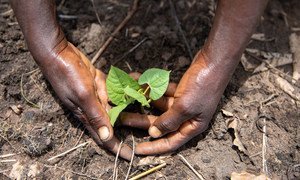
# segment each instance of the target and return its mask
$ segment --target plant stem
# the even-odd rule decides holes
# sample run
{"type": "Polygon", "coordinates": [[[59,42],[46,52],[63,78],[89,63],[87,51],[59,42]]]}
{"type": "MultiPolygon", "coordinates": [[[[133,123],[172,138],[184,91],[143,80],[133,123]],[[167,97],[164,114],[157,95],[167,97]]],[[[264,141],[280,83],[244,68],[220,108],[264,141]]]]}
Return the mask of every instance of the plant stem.
{"type": "Polygon", "coordinates": [[[147,91],[148,92],[150,88],[149,84],[143,93],[143,95],[146,95],[147,91]]]}

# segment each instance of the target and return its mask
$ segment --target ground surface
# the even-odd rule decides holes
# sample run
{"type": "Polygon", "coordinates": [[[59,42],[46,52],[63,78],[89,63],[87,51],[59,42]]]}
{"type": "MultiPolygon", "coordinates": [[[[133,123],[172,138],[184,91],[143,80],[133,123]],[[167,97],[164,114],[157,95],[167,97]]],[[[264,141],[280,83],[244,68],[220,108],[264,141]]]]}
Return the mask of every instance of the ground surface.
{"type": "MultiPolygon", "coordinates": [[[[71,148],[78,144],[91,140],[87,132],[81,136],[83,129],[81,124],[73,118],[69,111],[63,108],[47,82],[39,71],[34,71],[37,67],[26,47],[22,33],[12,13],[0,16],[0,136],[0,154],[16,153],[17,155],[7,158],[0,158],[0,179],[4,179],[11,174],[13,166],[17,170],[15,162],[1,162],[7,159],[14,159],[20,162],[18,166],[23,179],[31,174],[38,174],[38,179],[112,179],[115,156],[92,144],[78,149],[68,155],[48,163],[47,159],[71,148]],[[22,91],[28,99],[41,108],[34,108],[23,99],[22,91]],[[24,110],[19,115],[12,110],[12,106],[24,110]],[[22,83],[23,91],[20,87],[22,73],[22,83]]],[[[300,177],[300,127],[300,117],[299,104],[274,84],[276,74],[270,71],[254,74],[245,71],[240,64],[228,86],[220,104],[220,108],[216,113],[211,126],[203,135],[199,135],[173,154],[164,159],[168,164],[164,169],[150,175],[145,179],[196,179],[194,175],[180,160],[176,153],[184,155],[191,164],[207,179],[228,179],[232,172],[240,172],[244,170],[254,173],[262,173],[262,133],[260,129],[263,117],[268,117],[266,122],[267,132],[267,153],[266,157],[269,176],[275,179],[296,179],[300,177]],[[239,125],[240,138],[248,152],[242,153],[233,146],[234,133],[227,128],[228,120],[237,120],[239,125]],[[235,117],[227,117],[221,112],[221,108],[233,113],[235,117]]],[[[142,72],[149,67],[157,67],[172,70],[171,77],[173,81],[178,82],[190,63],[189,56],[170,11],[169,4],[166,0],[142,1],[136,14],[110,45],[101,58],[97,61],[96,66],[107,72],[110,65],[114,64],[128,72],[132,70],[142,72]],[[126,55],[128,51],[145,38],[149,38],[134,51],[126,55]]],[[[95,0],[95,5],[101,21],[101,27],[97,20],[90,1],[81,1],[68,0],[59,9],[59,14],[70,15],[76,15],[78,19],[59,19],[69,40],[77,46],[91,58],[103,42],[125,16],[131,1],[109,0],[95,0]]],[[[289,36],[292,32],[290,27],[300,27],[300,4],[298,0],[281,1],[275,0],[270,2],[258,28],[257,32],[262,33],[273,41],[251,41],[249,47],[261,50],[283,53],[290,53],[289,36]]],[[[201,48],[209,32],[212,20],[215,3],[210,0],[197,1],[193,0],[180,0],[175,3],[177,14],[180,20],[193,54],[201,48]]],[[[144,133],[140,131],[126,128],[116,128],[116,133],[129,144],[131,144],[130,130],[138,142],[143,140],[144,133]]],[[[128,163],[121,160],[118,169],[119,178],[123,179],[127,171],[128,163]]],[[[134,165],[131,172],[141,172],[154,165],[153,164],[141,166],[134,165]]],[[[6,12],[10,7],[7,0],[0,0],[0,12],[6,12]]],[[[291,75],[291,64],[279,69],[291,75]]]]}

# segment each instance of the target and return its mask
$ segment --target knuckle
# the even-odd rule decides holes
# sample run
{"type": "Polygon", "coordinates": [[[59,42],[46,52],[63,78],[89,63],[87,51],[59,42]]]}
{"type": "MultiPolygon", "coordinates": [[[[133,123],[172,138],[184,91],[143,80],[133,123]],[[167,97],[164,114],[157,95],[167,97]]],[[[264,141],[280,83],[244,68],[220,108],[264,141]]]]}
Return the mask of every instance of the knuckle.
{"type": "Polygon", "coordinates": [[[88,96],[89,98],[90,91],[88,89],[84,88],[81,89],[76,92],[76,94],[79,100],[83,100],[87,99],[88,96]]]}
{"type": "Polygon", "coordinates": [[[178,149],[178,146],[174,143],[172,143],[168,140],[170,139],[165,138],[167,139],[164,139],[164,143],[166,144],[167,148],[166,152],[167,151],[168,152],[172,152],[178,149]]]}
{"type": "Polygon", "coordinates": [[[175,130],[179,127],[177,124],[178,123],[174,123],[169,121],[162,121],[160,124],[161,131],[162,130],[165,132],[169,132],[175,130]]]}
{"type": "Polygon", "coordinates": [[[92,127],[95,127],[93,126],[98,127],[101,122],[103,118],[103,117],[99,115],[100,116],[89,118],[89,122],[92,127]]]}
{"type": "Polygon", "coordinates": [[[177,103],[176,103],[175,107],[177,111],[178,112],[184,116],[188,116],[193,114],[193,110],[192,105],[187,102],[181,101],[183,102],[177,103]]]}

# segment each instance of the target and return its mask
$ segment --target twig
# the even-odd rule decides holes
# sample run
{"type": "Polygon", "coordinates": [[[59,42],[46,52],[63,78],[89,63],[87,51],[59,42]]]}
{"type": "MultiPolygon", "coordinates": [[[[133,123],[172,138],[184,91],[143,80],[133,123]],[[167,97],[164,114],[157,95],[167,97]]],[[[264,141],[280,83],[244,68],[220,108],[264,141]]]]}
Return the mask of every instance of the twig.
{"type": "Polygon", "coordinates": [[[185,45],[189,54],[190,60],[193,60],[193,57],[191,49],[189,44],[183,31],[181,27],[181,24],[177,16],[176,12],[175,7],[172,0],[169,0],[170,8],[171,8],[171,12],[175,20],[177,28],[178,28],[179,32],[181,35],[183,39],[185,45]]]}
{"type": "Polygon", "coordinates": [[[57,16],[61,19],[68,20],[73,20],[78,19],[78,16],[74,15],[70,15],[60,14],[57,16]]]}
{"type": "Polygon", "coordinates": [[[121,57],[118,59],[113,63],[111,64],[114,65],[120,61],[129,54],[131,53],[136,49],[147,40],[149,39],[147,37],[143,39],[137,44],[133,47],[121,57]]]}
{"type": "Polygon", "coordinates": [[[114,166],[113,177],[112,179],[115,180],[117,179],[117,170],[116,172],[117,168],[117,165],[118,159],[121,149],[123,142],[122,140],[119,145],[115,160],[114,166]]]}
{"type": "Polygon", "coordinates": [[[77,149],[86,145],[90,143],[90,141],[83,143],[78,145],[78,146],[72,148],[62,153],[48,159],[47,161],[50,161],[55,159],[59,157],[61,157],[77,149]]]}
{"type": "Polygon", "coordinates": [[[250,52],[246,50],[245,53],[257,60],[261,62],[267,63],[266,64],[270,69],[275,71],[275,74],[277,74],[288,81],[290,83],[294,85],[299,88],[300,88],[300,86],[298,82],[297,84],[297,80],[290,76],[291,75],[286,74],[278,69],[268,62],[263,60],[250,52]]]}
{"type": "Polygon", "coordinates": [[[79,137],[74,146],[77,146],[83,135],[85,130],[85,128],[84,128],[79,137]]]}
{"type": "Polygon", "coordinates": [[[125,63],[130,71],[131,73],[133,70],[130,65],[126,60],[125,63]]]}
{"type": "Polygon", "coordinates": [[[182,155],[178,154],[178,155],[185,164],[191,169],[200,180],[204,180],[203,176],[194,169],[193,167],[182,155]]]}
{"type": "Polygon", "coordinates": [[[14,159],[7,159],[5,160],[0,160],[0,163],[7,163],[16,162],[18,160],[14,159]]]}
{"type": "Polygon", "coordinates": [[[40,69],[36,69],[27,73],[25,73],[21,75],[20,86],[20,91],[22,96],[25,100],[25,101],[34,107],[40,109],[40,107],[36,104],[29,100],[25,95],[23,87],[23,79],[24,75],[29,75],[39,70],[40,69]]]}
{"type": "Polygon", "coordinates": [[[91,0],[92,6],[95,14],[98,22],[100,25],[101,27],[102,25],[102,24],[98,13],[95,5],[94,0],[91,0]]]}
{"type": "Polygon", "coordinates": [[[80,173],[70,170],[68,170],[58,166],[54,166],[43,164],[45,167],[53,168],[65,171],[66,172],[68,172],[81,176],[85,177],[96,180],[99,178],[95,178],[91,176],[86,174],[80,173]]]}
{"type": "Polygon", "coordinates": [[[100,48],[93,58],[92,57],[91,63],[94,64],[104,51],[112,41],[114,38],[119,32],[127,23],[132,17],[136,11],[137,9],[139,0],[134,0],[132,8],[129,10],[127,15],[124,19],[117,27],[113,32],[111,35],[104,43],[100,48]]]}
{"type": "Polygon", "coordinates": [[[60,9],[62,8],[66,0],[62,0],[57,8],[60,9]]]}
{"type": "Polygon", "coordinates": [[[0,158],[5,158],[10,157],[15,155],[17,154],[11,153],[9,154],[0,155],[0,158]]]}
{"type": "Polygon", "coordinates": [[[0,14],[0,15],[4,17],[8,16],[14,12],[12,11],[14,10],[10,9],[6,11],[0,14]]]}
{"type": "Polygon", "coordinates": [[[19,152],[12,144],[7,138],[0,134],[0,137],[4,139],[16,152],[19,152]]]}
{"type": "Polygon", "coordinates": [[[128,180],[136,180],[141,178],[149,174],[162,168],[166,166],[168,164],[165,163],[163,163],[150,169],[131,178],[128,180]]]}
{"type": "Polygon", "coordinates": [[[133,134],[132,137],[132,154],[129,166],[125,180],[127,180],[129,176],[133,162],[134,157],[135,153],[135,142],[133,134]]]}
{"type": "Polygon", "coordinates": [[[263,121],[264,125],[263,126],[263,139],[262,154],[262,159],[263,173],[267,175],[268,175],[268,171],[266,157],[267,142],[266,129],[266,118],[264,118],[263,121]]]}

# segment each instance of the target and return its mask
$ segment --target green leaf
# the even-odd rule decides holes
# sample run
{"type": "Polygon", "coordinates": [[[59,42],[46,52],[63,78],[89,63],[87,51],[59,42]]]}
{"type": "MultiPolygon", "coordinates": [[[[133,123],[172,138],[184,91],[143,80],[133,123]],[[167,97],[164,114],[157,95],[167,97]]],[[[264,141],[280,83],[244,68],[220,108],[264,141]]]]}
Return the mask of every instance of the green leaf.
{"type": "Polygon", "coordinates": [[[112,108],[112,109],[109,110],[108,114],[110,118],[110,122],[112,125],[113,127],[119,115],[129,104],[128,102],[128,104],[124,103],[125,104],[121,104],[117,106],[112,108]]]}
{"type": "Polygon", "coordinates": [[[145,71],[140,77],[138,81],[139,84],[142,85],[147,83],[150,87],[151,90],[149,95],[152,100],[156,100],[163,96],[164,93],[166,92],[169,82],[170,71],[168,71],[156,68],[152,68],[145,71]]]}
{"type": "Polygon", "coordinates": [[[145,106],[150,107],[149,103],[144,95],[133,89],[128,86],[124,89],[125,94],[133,98],[142,104],[142,106],[145,106]]]}
{"type": "Polygon", "coordinates": [[[126,101],[124,89],[128,86],[135,90],[138,90],[140,87],[138,83],[133,79],[125,72],[120,69],[113,66],[111,66],[111,68],[108,74],[108,76],[106,82],[106,86],[109,99],[116,105],[120,105],[126,103],[126,101]]]}

